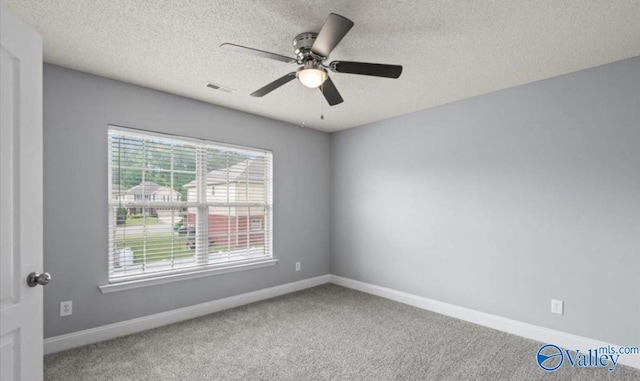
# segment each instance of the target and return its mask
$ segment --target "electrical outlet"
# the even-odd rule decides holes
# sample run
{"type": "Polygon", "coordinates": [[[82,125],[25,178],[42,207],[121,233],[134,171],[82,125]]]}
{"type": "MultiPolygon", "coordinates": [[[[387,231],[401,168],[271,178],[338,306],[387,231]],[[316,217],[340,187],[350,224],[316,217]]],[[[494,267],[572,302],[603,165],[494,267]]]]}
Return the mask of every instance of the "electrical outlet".
{"type": "Polygon", "coordinates": [[[552,299],[551,302],[551,312],[555,314],[563,315],[563,301],[559,300],[552,299]]]}
{"type": "Polygon", "coordinates": [[[296,271],[300,271],[301,269],[301,264],[300,262],[296,262],[295,267],[296,271]]]}
{"type": "Polygon", "coordinates": [[[60,315],[61,317],[68,316],[72,315],[72,301],[65,301],[60,303],[60,315]]]}

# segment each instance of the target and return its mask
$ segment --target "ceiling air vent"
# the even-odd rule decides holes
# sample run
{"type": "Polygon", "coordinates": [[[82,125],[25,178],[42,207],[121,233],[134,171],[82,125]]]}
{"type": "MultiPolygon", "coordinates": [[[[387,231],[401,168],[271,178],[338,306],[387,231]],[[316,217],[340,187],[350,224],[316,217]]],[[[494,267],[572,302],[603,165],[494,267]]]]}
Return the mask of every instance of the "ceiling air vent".
{"type": "Polygon", "coordinates": [[[205,86],[212,89],[221,91],[226,93],[230,93],[236,90],[233,89],[219,84],[218,84],[211,82],[207,82],[206,81],[205,86]]]}

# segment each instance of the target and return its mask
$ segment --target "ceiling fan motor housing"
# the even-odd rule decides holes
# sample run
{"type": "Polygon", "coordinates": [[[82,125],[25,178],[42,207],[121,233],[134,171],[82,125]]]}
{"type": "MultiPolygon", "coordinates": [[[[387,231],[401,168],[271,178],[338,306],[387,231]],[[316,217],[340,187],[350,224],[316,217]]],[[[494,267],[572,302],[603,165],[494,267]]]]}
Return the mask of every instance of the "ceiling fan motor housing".
{"type": "Polygon", "coordinates": [[[311,32],[305,32],[297,35],[293,40],[293,45],[295,49],[295,54],[299,64],[305,63],[307,61],[312,60],[320,62],[326,59],[327,57],[318,56],[312,53],[311,49],[319,33],[311,32]]]}

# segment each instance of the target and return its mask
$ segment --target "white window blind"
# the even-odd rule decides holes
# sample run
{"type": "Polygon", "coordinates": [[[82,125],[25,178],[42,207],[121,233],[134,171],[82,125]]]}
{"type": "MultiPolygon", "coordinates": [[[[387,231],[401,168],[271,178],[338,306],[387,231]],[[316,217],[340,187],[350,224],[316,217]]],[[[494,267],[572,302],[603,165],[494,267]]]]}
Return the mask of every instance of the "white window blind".
{"type": "Polygon", "coordinates": [[[109,126],[109,279],[110,283],[234,265],[272,259],[272,153],[269,151],[109,126]]]}

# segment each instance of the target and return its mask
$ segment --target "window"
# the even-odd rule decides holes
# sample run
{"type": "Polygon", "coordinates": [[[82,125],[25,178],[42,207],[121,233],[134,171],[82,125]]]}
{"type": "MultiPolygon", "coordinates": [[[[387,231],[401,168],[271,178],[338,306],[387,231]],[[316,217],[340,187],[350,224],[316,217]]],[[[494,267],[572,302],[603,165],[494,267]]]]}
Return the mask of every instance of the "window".
{"type": "Polygon", "coordinates": [[[221,269],[242,264],[259,263],[272,258],[272,155],[269,151],[109,126],[109,229],[109,283],[205,270],[221,269]]]}

